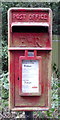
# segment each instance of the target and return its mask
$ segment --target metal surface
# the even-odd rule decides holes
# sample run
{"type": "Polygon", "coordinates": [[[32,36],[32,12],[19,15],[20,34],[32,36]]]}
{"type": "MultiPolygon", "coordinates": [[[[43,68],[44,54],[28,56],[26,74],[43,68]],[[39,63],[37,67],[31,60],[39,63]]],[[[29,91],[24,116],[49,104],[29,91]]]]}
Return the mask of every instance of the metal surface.
{"type": "MultiPolygon", "coordinates": [[[[18,111],[20,110],[23,111],[44,110],[48,110],[50,106],[50,99],[51,81],[51,61],[52,55],[51,57],[52,49],[52,14],[50,9],[48,8],[37,8],[39,9],[33,8],[10,8],[8,12],[8,47],[9,53],[8,51],[9,57],[9,94],[9,105],[10,109],[18,111]],[[38,63],[39,69],[38,73],[38,77],[39,85],[38,83],[39,91],[39,92],[32,93],[27,91],[27,93],[23,93],[22,88],[22,68],[23,60],[36,60],[40,61],[38,63]]],[[[29,77],[28,78],[28,79],[32,80],[29,77]]],[[[28,77],[24,77],[26,78],[28,77]]],[[[35,80],[34,82],[36,82],[35,80]]],[[[32,73],[32,70],[31,71],[32,73]]]]}

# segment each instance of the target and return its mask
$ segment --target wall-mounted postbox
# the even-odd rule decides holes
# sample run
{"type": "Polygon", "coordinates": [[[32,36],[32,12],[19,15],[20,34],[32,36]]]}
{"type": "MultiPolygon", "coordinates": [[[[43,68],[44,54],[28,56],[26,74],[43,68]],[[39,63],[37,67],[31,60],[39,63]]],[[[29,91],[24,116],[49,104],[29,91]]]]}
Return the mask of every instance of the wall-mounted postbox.
{"type": "Polygon", "coordinates": [[[9,63],[9,102],[10,109],[15,110],[19,110],[24,111],[29,110],[48,110],[50,106],[50,101],[51,79],[51,61],[52,43],[52,14],[51,9],[47,8],[10,8],[8,12],[8,37],[9,63]]]}

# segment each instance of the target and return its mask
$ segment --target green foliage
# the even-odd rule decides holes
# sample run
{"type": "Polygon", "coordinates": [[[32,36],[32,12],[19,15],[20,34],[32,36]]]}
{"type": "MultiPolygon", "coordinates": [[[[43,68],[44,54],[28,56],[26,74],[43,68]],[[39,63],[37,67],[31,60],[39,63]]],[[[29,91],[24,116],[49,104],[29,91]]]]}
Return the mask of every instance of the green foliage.
{"type": "Polygon", "coordinates": [[[8,48],[5,40],[4,43],[2,40],[2,70],[5,72],[7,72],[8,68],[8,48]]]}
{"type": "Polygon", "coordinates": [[[8,79],[8,73],[4,74],[3,72],[2,84],[3,83],[2,85],[4,89],[8,90],[9,88],[8,82],[9,84],[8,79]]]}
{"type": "Polygon", "coordinates": [[[1,94],[2,102],[2,107],[4,107],[8,105],[8,102],[7,102],[9,95],[9,86],[8,77],[8,73],[4,73],[3,72],[1,81],[2,83],[2,90],[1,94]]]}
{"type": "Polygon", "coordinates": [[[49,117],[55,118],[59,118],[59,113],[58,115],[59,108],[58,110],[59,106],[59,97],[58,90],[60,86],[60,80],[59,82],[60,74],[60,73],[58,69],[56,64],[54,62],[53,69],[53,73],[51,83],[51,108],[48,112],[47,110],[46,113],[48,116],[49,117]]]}
{"type": "Polygon", "coordinates": [[[59,78],[60,76],[60,72],[57,67],[56,63],[54,63],[53,68],[54,73],[55,73],[57,78],[59,78]]]}

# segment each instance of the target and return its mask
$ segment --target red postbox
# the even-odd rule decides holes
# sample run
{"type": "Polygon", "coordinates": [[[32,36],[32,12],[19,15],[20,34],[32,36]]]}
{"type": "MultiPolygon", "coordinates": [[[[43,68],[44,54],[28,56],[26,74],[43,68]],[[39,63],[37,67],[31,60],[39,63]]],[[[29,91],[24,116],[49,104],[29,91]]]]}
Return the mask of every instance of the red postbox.
{"type": "Polygon", "coordinates": [[[9,66],[9,105],[10,109],[15,110],[27,111],[36,110],[48,110],[50,106],[50,102],[51,82],[51,65],[52,41],[52,14],[51,9],[47,8],[10,8],[8,12],[8,40],[9,66]]]}

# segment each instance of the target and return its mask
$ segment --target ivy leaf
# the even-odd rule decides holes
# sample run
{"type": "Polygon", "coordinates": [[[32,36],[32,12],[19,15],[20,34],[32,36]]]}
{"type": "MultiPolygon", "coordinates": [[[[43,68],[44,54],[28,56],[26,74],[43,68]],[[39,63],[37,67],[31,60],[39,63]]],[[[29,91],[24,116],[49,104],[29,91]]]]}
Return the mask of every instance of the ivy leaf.
{"type": "Polygon", "coordinates": [[[5,83],[4,83],[3,87],[8,90],[9,89],[9,85],[5,83]]]}

